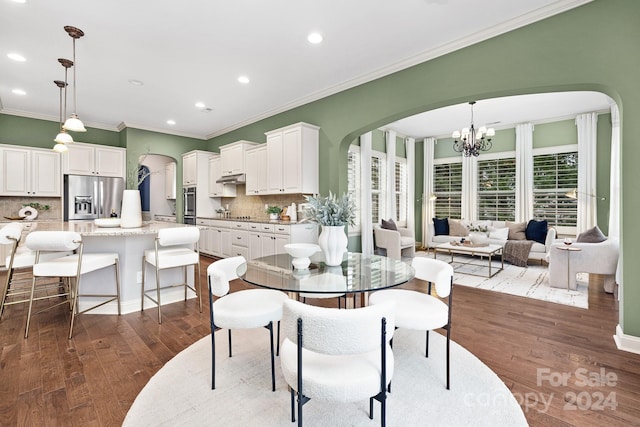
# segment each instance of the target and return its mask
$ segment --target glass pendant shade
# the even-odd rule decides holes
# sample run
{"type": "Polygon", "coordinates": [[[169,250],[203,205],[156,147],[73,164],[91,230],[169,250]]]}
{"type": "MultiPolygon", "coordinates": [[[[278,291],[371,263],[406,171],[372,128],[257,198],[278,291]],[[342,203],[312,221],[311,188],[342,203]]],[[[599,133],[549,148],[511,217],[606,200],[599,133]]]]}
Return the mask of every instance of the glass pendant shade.
{"type": "Polygon", "coordinates": [[[77,116],[74,112],[65,122],[63,125],[63,129],[68,131],[79,132],[86,132],[84,125],[81,120],[79,120],[77,116]]]}
{"type": "Polygon", "coordinates": [[[61,153],[67,152],[68,150],[69,149],[65,145],[61,143],[57,143],[53,148],[54,151],[61,153]]]}
{"type": "Polygon", "coordinates": [[[62,132],[58,133],[54,140],[54,142],[56,142],[62,144],[67,144],[72,143],[74,142],[73,138],[69,134],[64,131],[60,131],[62,132]]]}

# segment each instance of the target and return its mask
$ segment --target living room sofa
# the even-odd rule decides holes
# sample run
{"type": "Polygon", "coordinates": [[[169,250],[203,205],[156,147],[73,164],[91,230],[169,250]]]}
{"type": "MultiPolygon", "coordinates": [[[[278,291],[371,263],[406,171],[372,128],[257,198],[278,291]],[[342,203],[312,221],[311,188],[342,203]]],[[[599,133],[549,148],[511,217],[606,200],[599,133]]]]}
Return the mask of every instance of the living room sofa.
{"type": "MultiPolygon", "coordinates": [[[[485,237],[482,242],[504,246],[509,238],[504,236],[504,229],[508,228],[506,221],[475,221],[471,222],[462,220],[454,220],[463,224],[467,229],[477,227],[486,228],[485,237]]],[[[547,259],[547,255],[556,240],[556,230],[552,227],[548,227],[544,244],[534,241],[529,254],[529,259],[538,260],[542,261],[547,259]]],[[[471,234],[476,232],[467,232],[467,234],[462,236],[458,233],[446,235],[436,235],[434,223],[430,222],[428,226],[428,231],[426,247],[432,248],[440,244],[447,243],[453,241],[459,241],[463,238],[467,240],[472,238],[471,234]]]]}

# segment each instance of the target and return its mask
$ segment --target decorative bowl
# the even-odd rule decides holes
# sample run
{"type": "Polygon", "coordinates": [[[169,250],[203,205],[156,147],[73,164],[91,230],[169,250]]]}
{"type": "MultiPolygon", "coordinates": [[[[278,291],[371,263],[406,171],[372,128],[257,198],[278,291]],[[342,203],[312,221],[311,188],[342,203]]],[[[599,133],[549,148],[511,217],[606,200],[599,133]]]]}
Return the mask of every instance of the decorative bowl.
{"type": "Polygon", "coordinates": [[[572,244],[572,240],[569,238],[565,238],[563,241],[564,244],[566,245],[570,245],[572,244]]]}
{"type": "Polygon", "coordinates": [[[121,218],[98,218],[94,220],[94,222],[98,227],[106,227],[111,228],[116,227],[120,227],[121,222],[121,218]]]}
{"type": "Polygon", "coordinates": [[[292,263],[295,269],[306,269],[310,265],[310,261],[309,257],[315,253],[320,251],[320,247],[316,244],[304,243],[292,243],[286,244],[284,246],[285,251],[293,258],[292,263]]]}

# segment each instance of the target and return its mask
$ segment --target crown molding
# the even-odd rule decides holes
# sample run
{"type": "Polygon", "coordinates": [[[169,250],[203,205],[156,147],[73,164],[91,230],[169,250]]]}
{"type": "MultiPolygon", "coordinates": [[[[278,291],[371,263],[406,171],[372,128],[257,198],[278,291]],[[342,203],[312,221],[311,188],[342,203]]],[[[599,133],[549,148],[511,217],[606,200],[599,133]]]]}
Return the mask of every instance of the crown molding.
{"type": "Polygon", "coordinates": [[[118,126],[118,130],[123,130],[126,128],[142,130],[152,132],[165,134],[183,137],[201,140],[205,140],[210,139],[205,136],[175,131],[144,126],[131,123],[121,122],[118,126]]]}
{"type": "MultiPolygon", "coordinates": [[[[50,115],[30,112],[20,110],[6,109],[0,109],[0,113],[10,115],[34,119],[49,121],[59,123],[59,117],[55,117],[50,115]]],[[[93,122],[89,122],[82,120],[85,127],[110,131],[117,131],[117,128],[107,125],[93,122]]]]}

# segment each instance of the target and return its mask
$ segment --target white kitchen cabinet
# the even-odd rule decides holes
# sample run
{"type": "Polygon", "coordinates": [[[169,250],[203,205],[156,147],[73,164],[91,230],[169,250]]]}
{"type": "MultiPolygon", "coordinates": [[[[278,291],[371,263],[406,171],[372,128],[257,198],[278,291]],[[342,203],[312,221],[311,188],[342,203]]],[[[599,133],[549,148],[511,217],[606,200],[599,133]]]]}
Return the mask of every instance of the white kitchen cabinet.
{"type": "Polygon", "coordinates": [[[317,224],[313,223],[299,224],[293,224],[249,223],[249,259],[253,259],[285,252],[284,245],[290,243],[317,243],[318,229],[317,224]]]}
{"type": "Polygon", "coordinates": [[[103,176],[108,177],[118,177],[125,178],[126,174],[126,149],[118,147],[113,147],[93,144],[79,143],[67,144],[68,151],[62,154],[63,174],[103,176]]]}
{"type": "Polygon", "coordinates": [[[219,154],[206,151],[194,150],[182,155],[183,173],[183,188],[190,188],[196,187],[196,217],[205,218],[214,218],[216,215],[216,210],[221,207],[219,198],[213,198],[209,197],[209,160],[219,154]]]}
{"type": "Polygon", "coordinates": [[[222,177],[222,161],[221,156],[215,155],[209,159],[209,197],[236,197],[236,185],[230,185],[215,182],[222,177]]]}
{"type": "Polygon", "coordinates": [[[267,144],[263,144],[260,146],[246,151],[245,157],[246,173],[246,195],[255,195],[268,194],[268,177],[267,172],[268,168],[267,161],[267,144]]]}
{"type": "Polygon", "coordinates": [[[176,200],[176,162],[170,162],[165,165],[165,193],[166,199],[171,200],[176,200]]]}
{"type": "Polygon", "coordinates": [[[233,256],[231,241],[231,230],[229,227],[233,224],[228,221],[213,220],[198,218],[195,224],[200,228],[201,234],[199,244],[200,252],[207,255],[223,258],[233,256]]]}
{"type": "Polygon", "coordinates": [[[189,187],[197,185],[197,152],[190,152],[183,155],[183,187],[189,187]]]}
{"type": "Polygon", "coordinates": [[[268,190],[269,194],[288,194],[297,193],[314,194],[319,192],[319,127],[304,123],[298,123],[290,126],[265,133],[267,140],[268,190]]]}
{"type": "Polygon", "coordinates": [[[0,155],[2,167],[0,174],[0,195],[7,196],[52,197],[58,197],[62,196],[60,154],[51,150],[29,148],[7,145],[0,145],[0,155]]]}
{"type": "Polygon", "coordinates": [[[245,163],[245,151],[249,148],[258,145],[258,143],[241,140],[220,147],[221,165],[221,176],[226,176],[231,175],[242,174],[246,172],[245,163]]]}

